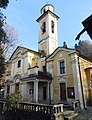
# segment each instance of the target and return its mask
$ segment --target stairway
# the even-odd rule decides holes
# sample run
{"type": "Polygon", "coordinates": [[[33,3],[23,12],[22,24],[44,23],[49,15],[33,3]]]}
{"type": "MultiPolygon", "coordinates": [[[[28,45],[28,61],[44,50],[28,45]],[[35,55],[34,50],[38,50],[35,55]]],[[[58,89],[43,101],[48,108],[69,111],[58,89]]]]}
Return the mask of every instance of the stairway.
{"type": "Polygon", "coordinates": [[[62,101],[60,102],[59,103],[59,104],[63,104],[64,111],[67,110],[74,110],[72,104],[66,101],[62,101]]]}
{"type": "Polygon", "coordinates": [[[63,111],[64,116],[64,120],[74,120],[74,119],[79,113],[74,111],[74,109],[71,103],[70,103],[66,101],[63,101],[59,103],[63,104],[64,112],[63,111]]]}
{"type": "Polygon", "coordinates": [[[79,113],[75,113],[74,111],[70,110],[66,111],[64,111],[63,115],[64,113],[64,120],[74,120],[75,117],[78,116],[79,113]]]}

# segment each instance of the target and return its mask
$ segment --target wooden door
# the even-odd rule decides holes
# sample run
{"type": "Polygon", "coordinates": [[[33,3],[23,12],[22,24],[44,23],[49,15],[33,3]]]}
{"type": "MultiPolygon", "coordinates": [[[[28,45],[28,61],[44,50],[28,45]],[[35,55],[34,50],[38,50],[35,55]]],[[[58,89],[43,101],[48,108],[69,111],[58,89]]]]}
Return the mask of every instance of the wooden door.
{"type": "Polygon", "coordinates": [[[62,101],[66,101],[66,87],[65,83],[60,83],[60,100],[62,101]]]}
{"type": "Polygon", "coordinates": [[[19,91],[19,83],[16,83],[15,86],[15,92],[18,93],[19,91]]]}

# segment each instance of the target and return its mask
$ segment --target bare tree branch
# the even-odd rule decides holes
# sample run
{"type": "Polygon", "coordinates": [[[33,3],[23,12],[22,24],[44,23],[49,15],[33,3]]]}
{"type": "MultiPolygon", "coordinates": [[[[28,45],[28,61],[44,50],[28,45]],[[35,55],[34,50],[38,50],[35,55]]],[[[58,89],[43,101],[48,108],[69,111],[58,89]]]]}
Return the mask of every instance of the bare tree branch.
{"type": "Polygon", "coordinates": [[[7,41],[4,45],[3,43],[4,47],[4,51],[6,59],[7,61],[15,49],[18,45],[20,41],[19,40],[19,35],[15,27],[12,26],[6,23],[4,26],[4,30],[6,34],[7,40],[7,41]]]}

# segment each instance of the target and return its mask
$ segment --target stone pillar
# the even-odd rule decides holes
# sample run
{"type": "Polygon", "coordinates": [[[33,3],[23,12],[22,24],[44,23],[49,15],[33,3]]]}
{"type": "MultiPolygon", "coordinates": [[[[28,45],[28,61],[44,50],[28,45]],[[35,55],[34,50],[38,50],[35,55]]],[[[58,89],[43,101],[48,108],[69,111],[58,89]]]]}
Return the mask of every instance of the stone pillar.
{"type": "Polygon", "coordinates": [[[20,82],[19,87],[19,91],[22,96],[22,82],[20,82]]]}
{"type": "Polygon", "coordinates": [[[12,63],[11,75],[12,76],[14,76],[14,63],[12,63]]]}
{"type": "Polygon", "coordinates": [[[72,60],[72,68],[73,74],[74,84],[75,96],[75,100],[79,100],[80,102],[81,108],[84,109],[83,100],[82,92],[81,83],[80,73],[78,63],[79,65],[78,60],[78,56],[76,54],[72,54],[71,56],[72,60]]]}
{"type": "Polygon", "coordinates": [[[50,84],[50,80],[48,83],[48,99],[49,105],[51,102],[51,93],[50,84]]]}
{"type": "Polygon", "coordinates": [[[34,102],[37,103],[38,103],[38,82],[37,78],[34,82],[34,102]]]}

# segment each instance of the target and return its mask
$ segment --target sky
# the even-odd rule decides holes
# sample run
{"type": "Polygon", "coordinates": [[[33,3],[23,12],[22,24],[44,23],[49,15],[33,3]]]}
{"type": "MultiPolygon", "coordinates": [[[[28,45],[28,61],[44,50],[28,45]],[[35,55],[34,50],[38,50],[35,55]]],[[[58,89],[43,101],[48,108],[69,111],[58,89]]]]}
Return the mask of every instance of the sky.
{"type": "MultiPolygon", "coordinates": [[[[40,15],[40,10],[44,5],[48,3],[53,5],[55,8],[55,9],[54,13],[58,15],[60,18],[58,21],[58,38],[59,46],[62,46],[64,41],[66,41],[68,47],[73,48],[74,46],[78,41],[75,41],[75,39],[77,35],[83,28],[83,26],[81,22],[86,19],[86,18],[92,14],[92,0],[16,0],[10,0],[10,2],[6,10],[3,11],[5,15],[7,18],[7,23],[16,28],[18,33],[19,33],[19,38],[23,46],[29,48],[33,50],[38,50],[39,31],[39,25],[36,21],[36,20],[41,14],[40,15]]],[[[89,40],[91,41],[90,37],[88,36],[86,32],[79,38],[82,40],[89,40]]]]}

